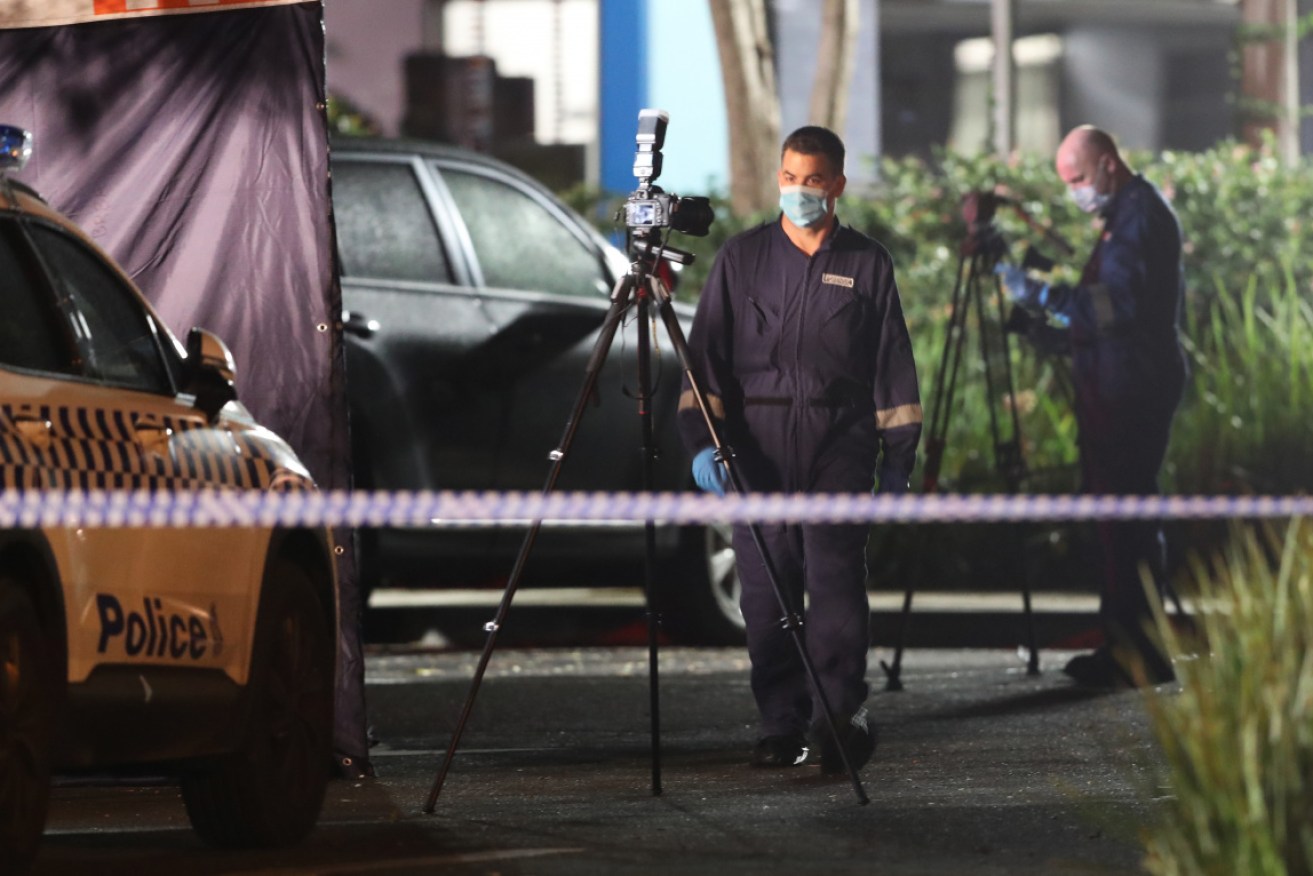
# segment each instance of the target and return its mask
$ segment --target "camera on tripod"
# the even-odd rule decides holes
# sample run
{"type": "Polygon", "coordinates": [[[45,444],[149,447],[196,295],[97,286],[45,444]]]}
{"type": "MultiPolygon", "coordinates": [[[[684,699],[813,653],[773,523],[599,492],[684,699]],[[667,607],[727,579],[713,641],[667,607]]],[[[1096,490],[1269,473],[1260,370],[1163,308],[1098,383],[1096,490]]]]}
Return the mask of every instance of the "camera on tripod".
{"type": "Polygon", "coordinates": [[[639,188],[630,194],[624,204],[625,224],[630,229],[642,234],[666,227],[693,236],[706,236],[714,219],[714,212],[708,197],[682,197],[667,193],[654,183],[662,171],[662,148],[669,117],[665,111],[653,109],[640,110],[633,172],[639,183],[639,188]]]}
{"type": "Polygon", "coordinates": [[[963,197],[961,204],[961,215],[966,224],[967,232],[961,244],[962,255],[982,255],[996,260],[1005,256],[1008,250],[1008,243],[999,230],[994,221],[998,206],[1007,203],[1007,199],[992,192],[984,191],[972,191],[963,197]]]}
{"type": "MultiPolygon", "coordinates": [[[[994,262],[1007,256],[1011,244],[998,228],[994,220],[999,207],[1008,207],[1027,225],[1038,232],[1065,254],[1070,255],[1073,251],[1069,243],[1054,231],[1036,222],[1016,199],[991,191],[972,191],[962,199],[962,216],[968,228],[961,247],[963,256],[977,256],[994,262]]],[[[1064,354],[1068,344],[1065,331],[1051,324],[1046,314],[1040,309],[1031,309],[1019,303],[1012,306],[1003,325],[1004,332],[1020,336],[1041,356],[1056,356],[1064,354]]],[[[1050,273],[1056,262],[1033,245],[1028,246],[1021,264],[1022,270],[1050,273]]]]}

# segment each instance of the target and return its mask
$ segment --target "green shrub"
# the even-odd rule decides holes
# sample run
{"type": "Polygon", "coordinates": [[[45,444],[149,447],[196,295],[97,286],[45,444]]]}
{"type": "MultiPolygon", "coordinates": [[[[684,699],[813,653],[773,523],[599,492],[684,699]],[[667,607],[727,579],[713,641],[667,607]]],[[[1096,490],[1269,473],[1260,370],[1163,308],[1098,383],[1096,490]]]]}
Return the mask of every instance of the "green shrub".
{"type": "Polygon", "coordinates": [[[1175,694],[1152,693],[1147,699],[1153,732],[1163,750],[1171,793],[1161,820],[1146,836],[1148,870],[1161,876],[1227,875],[1278,876],[1313,873],[1313,525],[1303,520],[1290,524],[1283,537],[1275,528],[1235,529],[1235,537],[1225,557],[1211,569],[1198,563],[1199,602],[1197,642],[1178,636],[1160,614],[1159,628],[1175,660],[1182,688],[1175,694]]]}
{"type": "MultiPolygon", "coordinates": [[[[1164,480],[1166,489],[1182,492],[1299,492],[1313,487],[1313,463],[1300,450],[1306,442],[1302,406],[1313,400],[1313,319],[1308,300],[1313,277],[1313,229],[1305,218],[1313,215],[1313,168],[1306,164],[1286,168],[1270,152],[1226,144],[1202,154],[1134,155],[1130,161],[1171,198],[1183,226],[1186,295],[1184,336],[1195,374],[1176,424],[1164,480]]],[[[928,402],[944,337],[934,328],[946,318],[945,303],[951,295],[957,244],[966,233],[957,208],[963,195],[974,190],[1001,190],[1019,201],[1028,213],[1069,240],[1081,255],[1068,261],[1061,279],[1070,279],[1095,241],[1098,225],[1074,207],[1047,159],[1027,155],[1006,163],[990,157],[941,156],[933,164],[915,159],[885,162],[882,184],[871,199],[849,213],[874,215],[865,225],[881,228],[898,262],[900,287],[928,402]]],[[[1036,360],[1029,349],[1018,349],[1014,355],[1027,458],[1035,470],[1069,472],[1075,461],[1075,428],[1070,408],[1061,393],[1063,365],[1036,360]]],[[[975,448],[945,461],[949,483],[955,475],[969,482],[989,444],[983,407],[967,398],[948,437],[949,448],[975,448]]],[[[999,214],[998,226],[1014,243],[1012,258],[1020,258],[1026,242],[1034,242],[1052,258],[1059,253],[1006,209],[999,214]]],[[[1029,489],[1061,488],[1062,478],[1030,483],[1029,489]]],[[[968,380],[964,390],[979,389],[979,381],[968,380]]]]}

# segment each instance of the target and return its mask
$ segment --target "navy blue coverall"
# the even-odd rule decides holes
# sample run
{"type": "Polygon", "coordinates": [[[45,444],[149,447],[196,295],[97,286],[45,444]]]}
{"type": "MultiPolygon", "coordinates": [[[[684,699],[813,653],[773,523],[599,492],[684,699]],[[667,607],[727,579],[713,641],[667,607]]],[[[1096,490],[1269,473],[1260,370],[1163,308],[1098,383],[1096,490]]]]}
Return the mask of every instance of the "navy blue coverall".
{"type": "MultiPolygon", "coordinates": [[[[1187,370],[1179,333],[1183,297],[1182,240],[1178,218],[1160,191],[1138,174],[1121,187],[1104,211],[1105,227],[1076,287],[1054,287],[1045,306],[1070,320],[1076,409],[1084,490],[1095,494],[1155,496],[1159,491],[1158,477],[1167,449],[1172,418],[1183,394],[1187,370]]],[[[1104,562],[1100,615],[1111,645],[1131,645],[1152,659],[1158,656],[1142,632],[1150,613],[1139,569],[1146,566],[1161,594],[1166,582],[1165,547],[1160,520],[1115,521],[1103,520],[1098,527],[1104,562]]]]}
{"type": "MultiPolygon", "coordinates": [[[[888,252],[872,239],[839,223],[812,257],[793,245],[777,219],[734,236],[721,248],[701,296],[688,343],[695,371],[744,487],[750,491],[871,492],[878,468],[881,491],[906,492],[921,430],[922,414],[912,352],[888,252]]],[[[804,591],[809,597],[803,636],[835,718],[845,721],[859,710],[867,697],[866,660],[870,644],[866,554],[869,525],[762,525],[761,532],[793,610],[801,611],[804,591]]],[[[751,681],[765,736],[802,733],[825,719],[817,707],[815,714],[805,672],[747,526],[737,526],[734,537],[751,665],[751,681]]],[[[713,444],[688,384],[680,401],[680,427],[685,442],[694,453],[713,444]]]]}

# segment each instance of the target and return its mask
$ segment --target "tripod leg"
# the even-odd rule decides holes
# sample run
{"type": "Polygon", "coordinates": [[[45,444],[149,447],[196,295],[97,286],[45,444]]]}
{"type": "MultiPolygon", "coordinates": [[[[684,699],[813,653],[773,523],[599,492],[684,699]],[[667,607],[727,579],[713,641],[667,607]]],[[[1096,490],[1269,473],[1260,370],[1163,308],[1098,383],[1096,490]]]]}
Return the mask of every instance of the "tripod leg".
{"type": "MultiPolygon", "coordinates": [[[[973,263],[970,285],[976,301],[991,431],[995,452],[995,465],[1010,494],[1015,495],[1020,492],[1026,469],[1022,448],[1019,410],[1015,400],[1015,383],[1012,371],[1010,336],[1004,327],[1006,320],[1006,308],[1001,287],[991,279],[997,259],[989,255],[979,255],[973,263]],[[1007,408],[1010,433],[1007,439],[1003,439],[998,408],[1000,388],[995,385],[994,365],[986,325],[988,321],[985,306],[987,295],[986,289],[992,289],[993,301],[999,334],[998,366],[1000,371],[1002,399],[1007,408]]],[[[1039,657],[1025,549],[1025,542],[1020,523],[1008,524],[1014,548],[1012,554],[1020,582],[1027,651],[1027,675],[1039,675],[1039,657]]]]}
{"type": "MultiPolygon", "coordinates": [[[[651,784],[653,796],[662,794],[661,773],[660,717],[658,640],[660,625],[660,615],[655,586],[656,533],[654,520],[648,519],[645,524],[644,586],[648,632],[650,720],[651,724],[651,784]]],[[[638,289],[638,397],[642,439],[643,467],[642,485],[645,492],[652,492],[654,485],[653,463],[656,456],[651,404],[650,329],[650,295],[648,289],[638,289]]]]}
{"type": "Polygon", "coordinates": [[[1027,674],[1032,676],[1040,674],[1038,649],[1031,591],[1025,562],[1024,541],[1019,529],[1020,524],[1014,523],[1009,525],[1015,534],[1014,541],[1017,547],[1016,561],[1021,573],[1021,587],[1023,602],[1023,612],[1028,653],[1027,666],[1027,674]]]}
{"type": "Polygon", "coordinates": [[[938,477],[947,439],[947,433],[964,349],[967,343],[967,319],[969,309],[964,300],[969,285],[967,279],[970,262],[964,255],[959,261],[958,270],[950,305],[950,313],[930,408],[931,418],[925,442],[925,461],[923,471],[923,492],[936,492],[938,488],[938,477]]]}
{"type": "Polygon", "coordinates": [[[900,691],[904,689],[900,679],[902,658],[905,645],[906,630],[909,623],[914,592],[915,588],[910,579],[905,591],[895,643],[895,651],[892,663],[881,661],[881,667],[886,675],[886,683],[885,690],[893,692],[900,691]]]}
{"type": "MultiPolygon", "coordinates": [[[[923,492],[928,494],[938,492],[938,479],[946,443],[948,427],[964,348],[967,341],[967,318],[969,309],[964,300],[970,285],[969,279],[974,263],[965,255],[959,259],[957,274],[950,305],[950,315],[930,406],[931,420],[926,438],[923,471],[923,492]]],[[[900,691],[904,689],[901,679],[901,665],[916,583],[922,571],[923,563],[917,562],[915,571],[908,576],[895,644],[895,652],[892,664],[881,661],[881,666],[886,674],[886,691],[900,691]]],[[[922,541],[928,546],[930,539],[924,535],[922,541]]],[[[916,556],[924,556],[924,547],[916,556]]],[[[924,523],[920,532],[926,532],[924,523]]]]}
{"type": "MultiPolygon", "coordinates": [[[[784,626],[790,633],[815,696],[824,714],[825,722],[839,752],[845,769],[849,775],[859,803],[866,806],[869,802],[855,767],[850,760],[832,710],[801,635],[802,619],[792,610],[780,583],[780,578],[758,525],[748,524],[750,534],[763,562],[764,569],[782,613],[784,626]]],[[[659,313],[709,430],[714,444],[727,471],[731,485],[736,493],[742,493],[743,489],[733,459],[733,452],[723,444],[719,430],[711,416],[709,404],[694,375],[685,337],[672,306],[668,290],[655,278],[651,278],[659,313]]]]}
{"type": "MultiPolygon", "coordinates": [[[[483,627],[488,635],[469,690],[444,758],[435,777],[423,809],[426,814],[432,814],[469,718],[501,627],[505,621],[528,559],[541,528],[542,520],[534,520],[521,545],[494,618],[483,627]]],[[[636,283],[632,276],[626,275],[617,284],[612,296],[612,304],[603,323],[599,336],[585,369],[585,379],[566,425],[559,447],[550,454],[552,462],[542,493],[547,494],[555,488],[564,461],[572,444],[584,411],[595,390],[599,375],[616,332],[631,301],[636,283]]]]}

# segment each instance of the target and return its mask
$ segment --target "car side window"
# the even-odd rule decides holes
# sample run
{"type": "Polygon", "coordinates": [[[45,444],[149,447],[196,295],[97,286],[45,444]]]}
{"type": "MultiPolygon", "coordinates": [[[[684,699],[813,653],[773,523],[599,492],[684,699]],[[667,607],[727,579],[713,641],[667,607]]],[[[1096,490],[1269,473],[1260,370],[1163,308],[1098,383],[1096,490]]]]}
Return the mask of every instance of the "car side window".
{"type": "Polygon", "coordinates": [[[357,278],[447,283],[453,282],[451,270],[440,241],[438,231],[413,169],[408,163],[339,160],[333,165],[333,203],[344,276],[357,278]]]}
{"type": "Polygon", "coordinates": [[[487,286],[521,290],[543,291],[559,295],[595,297],[601,292],[609,291],[599,252],[574,232],[542,203],[525,191],[488,176],[443,166],[439,170],[459,209],[466,225],[487,286]]]}
{"type": "Polygon", "coordinates": [[[81,242],[45,226],[32,225],[32,236],[51,274],[62,305],[82,349],[85,375],[93,379],[142,391],[171,394],[173,390],[168,371],[160,352],[155,325],[135,295],[95,253],[81,242]]]}
{"type": "Polygon", "coordinates": [[[38,280],[37,267],[28,249],[18,236],[18,230],[10,220],[0,223],[0,307],[0,364],[28,370],[53,373],[66,373],[74,370],[68,340],[60,331],[57,312],[43,284],[38,280]]]}

